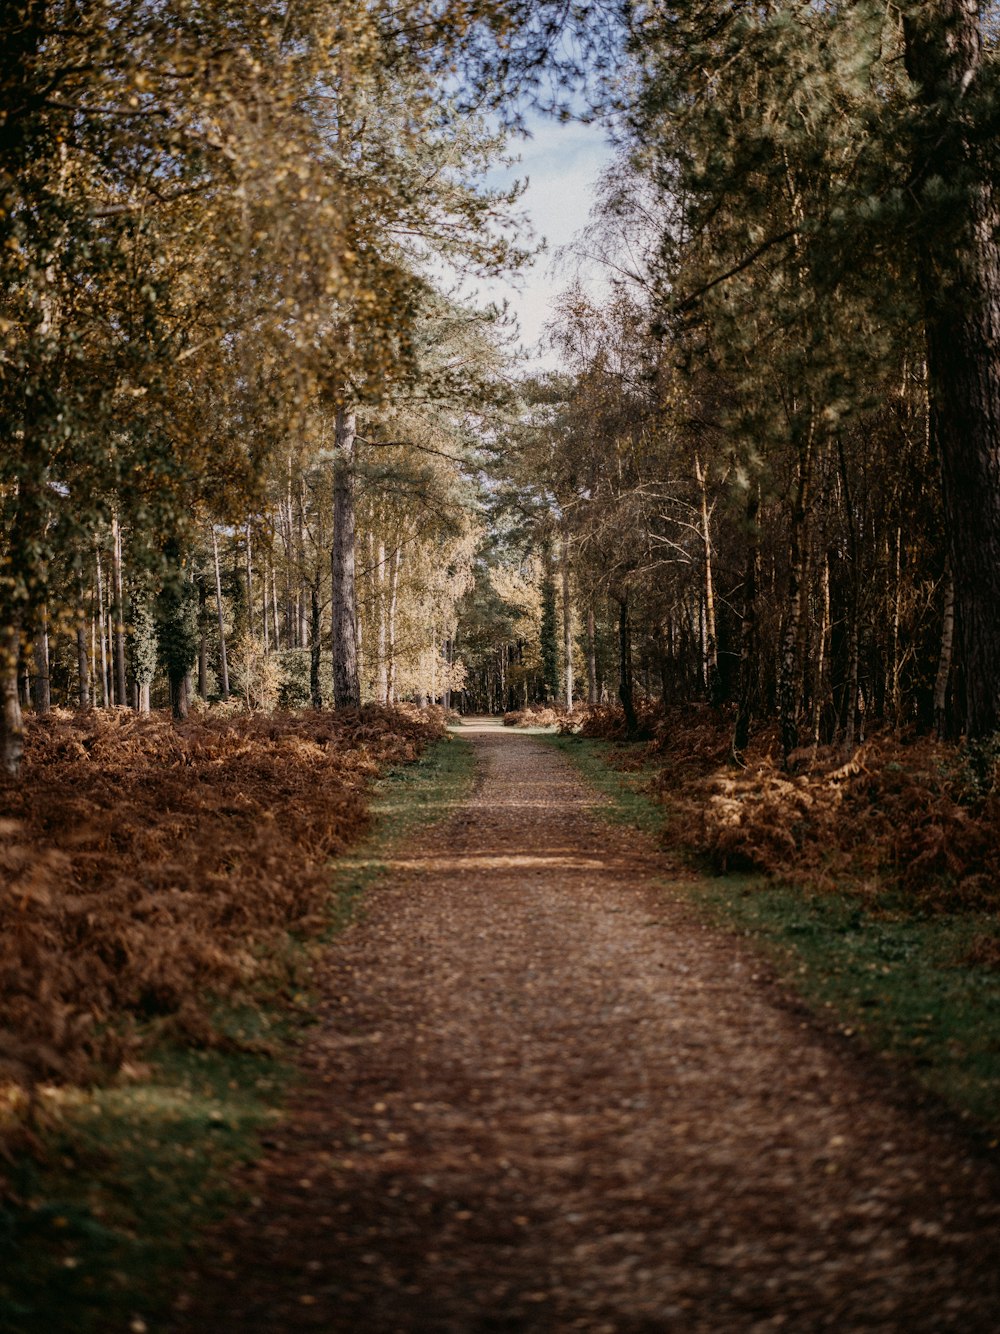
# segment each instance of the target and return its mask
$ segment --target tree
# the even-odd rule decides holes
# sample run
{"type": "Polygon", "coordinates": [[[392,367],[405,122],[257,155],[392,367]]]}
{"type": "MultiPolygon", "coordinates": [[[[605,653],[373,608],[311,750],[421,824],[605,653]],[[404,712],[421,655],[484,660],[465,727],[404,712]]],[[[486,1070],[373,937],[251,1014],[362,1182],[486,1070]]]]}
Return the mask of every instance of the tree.
{"type": "Polygon", "coordinates": [[[793,744],[798,590],[809,577],[801,566],[816,451],[826,449],[831,425],[867,410],[874,370],[901,361],[897,348],[922,329],[926,342],[932,435],[939,455],[966,684],[966,729],[972,736],[997,727],[997,516],[1000,510],[996,408],[996,322],[1000,299],[1000,264],[994,236],[996,56],[982,45],[980,6],[965,0],[889,8],[860,0],[825,6],[787,0],[755,9],[725,4],[678,4],[634,30],[632,49],[640,70],[640,95],[631,108],[636,157],[659,187],[664,217],[657,282],[665,320],[734,371],[734,351],[750,343],[771,360],[784,342],[782,400],[795,408],[788,421],[800,452],[793,515],[784,684],[786,745],[793,744]],[[976,541],[967,538],[968,514],[975,513],[976,541]]]}
{"type": "Polygon", "coordinates": [[[984,52],[979,5],[969,0],[939,0],[932,4],[906,6],[903,20],[907,71],[916,86],[910,185],[921,211],[915,244],[926,334],[931,433],[941,463],[944,503],[961,637],[967,734],[974,737],[1000,730],[1000,246],[997,239],[1000,217],[996,196],[994,147],[997,62],[984,52]]]}
{"type": "Polygon", "coordinates": [[[196,658],[198,642],[197,593],[180,561],[176,546],[171,553],[176,562],[169,577],[161,589],[156,601],[156,626],[159,659],[168,676],[172,712],[177,719],[186,719],[189,705],[187,679],[196,658]]]}

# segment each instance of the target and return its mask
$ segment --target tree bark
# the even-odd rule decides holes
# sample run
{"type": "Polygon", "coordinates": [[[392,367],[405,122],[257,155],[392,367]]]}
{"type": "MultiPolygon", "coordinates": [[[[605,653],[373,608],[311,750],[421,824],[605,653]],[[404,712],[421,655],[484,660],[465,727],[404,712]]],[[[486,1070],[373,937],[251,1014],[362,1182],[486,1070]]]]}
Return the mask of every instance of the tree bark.
{"type": "Polygon", "coordinates": [[[281,651],[281,643],[278,596],[277,591],[277,577],[276,568],[272,562],[270,574],[270,590],[273,634],[275,651],[281,651]]]}
{"type": "Polygon", "coordinates": [[[587,658],[588,680],[588,704],[595,707],[599,701],[599,688],[597,675],[596,635],[595,618],[593,608],[589,606],[587,614],[587,658]]]}
{"type": "Polygon", "coordinates": [[[207,670],[208,666],[207,643],[207,631],[206,627],[208,594],[204,575],[199,575],[198,579],[199,611],[198,680],[197,693],[202,700],[207,700],[207,670]]]}
{"type": "Polygon", "coordinates": [[[696,454],[694,464],[700,499],[701,534],[703,551],[704,585],[703,682],[708,698],[715,703],[718,696],[718,658],[712,548],[709,505],[708,507],[706,472],[696,454]]]}
{"type": "Polygon", "coordinates": [[[108,708],[111,703],[110,681],[109,676],[106,643],[105,605],[104,596],[102,567],[99,548],[96,552],[96,584],[98,611],[98,623],[100,647],[101,680],[103,696],[103,707],[108,708]]]}
{"type": "Polygon", "coordinates": [[[388,636],[385,568],[386,560],[384,540],[380,540],[377,547],[374,577],[374,585],[377,627],[376,661],[377,665],[377,694],[378,702],[384,705],[388,703],[388,671],[387,650],[388,636]]]}
{"type": "Polygon", "coordinates": [[[90,662],[87,643],[87,618],[85,608],[85,593],[83,577],[78,569],[78,593],[79,601],[76,634],[78,673],[78,703],[81,710],[88,710],[91,705],[91,681],[90,662]]]}
{"type": "Polygon", "coordinates": [[[34,707],[37,714],[44,715],[51,711],[50,663],[47,610],[43,607],[40,613],[40,621],[33,645],[33,655],[35,668],[34,691],[34,707]]]}
{"type": "Polygon", "coordinates": [[[122,568],[122,550],[121,531],[117,515],[112,516],[112,608],[113,656],[116,703],[125,704],[127,699],[124,608],[122,568]]]}
{"type": "Polygon", "coordinates": [[[634,736],[638,730],[638,723],[634,703],[634,694],[632,662],[631,629],[629,615],[628,598],[626,594],[619,599],[619,698],[624,712],[628,736],[634,736]]]}
{"type": "Polygon", "coordinates": [[[391,564],[388,606],[387,657],[387,701],[390,705],[396,702],[396,622],[398,599],[398,589],[402,555],[401,542],[394,551],[391,564]]]}
{"type": "Polygon", "coordinates": [[[953,648],[955,621],[955,587],[950,566],[945,573],[945,594],[938,666],[934,691],[934,716],[935,730],[939,739],[945,739],[949,733],[948,718],[948,693],[953,657],[953,648]]]}
{"type": "Polygon", "coordinates": [[[176,679],[170,679],[170,695],[172,716],[179,721],[187,720],[189,710],[188,676],[186,675],[176,679]]]}
{"type": "Polygon", "coordinates": [[[817,749],[821,741],[823,713],[827,698],[826,683],[826,665],[828,657],[828,640],[830,632],[831,613],[830,551],[824,554],[820,575],[820,623],[813,663],[812,696],[812,746],[817,749]]]}
{"type": "Polygon", "coordinates": [[[19,773],[23,749],[23,721],[18,691],[18,673],[20,642],[20,628],[15,625],[6,628],[0,635],[0,767],[10,777],[16,779],[19,773]]]}
{"type": "Polygon", "coordinates": [[[785,627],[781,643],[779,705],[782,745],[785,762],[798,745],[800,639],[804,585],[807,559],[806,526],[810,496],[812,442],[810,437],[800,446],[795,493],[792,506],[789,549],[789,568],[785,627]]]}
{"type": "Polygon", "coordinates": [[[757,624],[757,599],[760,574],[760,548],[758,520],[760,501],[760,484],[753,484],[747,494],[746,515],[747,548],[744,581],[743,611],[741,625],[737,713],[731,753],[733,763],[742,764],[749,739],[754,697],[754,669],[756,656],[757,624]]]}
{"type": "Polygon", "coordinates": [[[358,664],[355,553],[354,461],[356,442],[356,418],[353,409],[340,408],[336,416],[333,503],[334,532],[331,553],[332,587],[332,617],[333,699],[335,708],[356,707],[360,705],[360,681],[358,664]]]}
{"type": "Polygon", "coordinates": [[[216,531],[213,523],[212,531],[217,617],[219,630],[221,690],[223,700],[228,700],[230,692],[222,594],[220,563],[216,531]]]}
{"type": "Polygon", "coordinates": [[[310,637],[310,694],[312,706],[316,709],[321,709],[323,704],[320,674],[321,669],[322,633],[321,613],[318,580],[312,584],[310,590],[311,614],[310,637]]]}
{"type": "Polygon", "coordinates": [[[262,631],[265,656],[270,650],[270,637],[268,607],[268,569],[265,557],[262,573],[262,631]]]}
{"type": "Polygon", "coordinates": [[[930,214],[922,230],[919,263],[926,332],[931,434],[939,456],[965,686],[965,732],[980,737],[1000,729],[1000,247],[997,240],[1000,211],[989,181],[990,164],[970,134],[966,103],[977,95],[983,54],[979,4],[973,0],[939,0],[911,7],[904,21],[906,70],[920,89],[920,137],[912,174],[914,191],[928,184],[925,200],[930,214]],[[943,218],[934,198],[938,182],[970,181],[963,204],[943,218]]]}
{"type": "Polygon", "coordinates": [[[255,637],[255,614],[253,590],[252,563],[252,533],[251,524],[248,519],[245,526],[245,561],[247,612],[248,630],[251,637],[255,637]]]}
{"type": "Polygon", "coordinates": [[[567,712],[573,713],[574,675],[572,627],[572,608],[570,596],[570,540],[568,530],[564,527],[562,543],[562,563],[563,639],[565,702],[567,712]]]}

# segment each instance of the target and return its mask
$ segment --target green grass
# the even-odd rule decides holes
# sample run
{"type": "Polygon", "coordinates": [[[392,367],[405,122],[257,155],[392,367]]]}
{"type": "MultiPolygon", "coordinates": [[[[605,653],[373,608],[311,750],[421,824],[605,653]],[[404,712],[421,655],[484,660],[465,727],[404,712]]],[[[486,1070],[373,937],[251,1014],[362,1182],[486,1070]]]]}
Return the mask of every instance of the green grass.
{"type": "Polygon", "coordinates": [[[133,1084],[65,1096],[54,1108],[59,1122],[44,1134],[44,1152],[37,1160],[21,1158],[12,1175],[17,1204],[0,1209],[0,1329],[26,1334],[108,1334],[147,1322],[167,1303],[172,1279],[184,1259],[186,1242],[224,1212],[234,1199],[227,1183],[235,1165],[257,1153],[257,1132],[275,1116],[291,1075],[290,1066],[273,1058],[165,1048],[158,1051],[148,1074],[133,1084]]]}
{"type": "Polygon", "coordinates": [[[611,755],[635,754],[638,759],[645,748],[643,743],[601,742],[570,735],[549,737],[548,742],[572,760],[591,786],[609,801],[602,815],[613,823],[624,824],[654,836],[661,836],[668,827],[669,815],[665,808],[653,800],[644,789],[652,771],[645,767],[632,771],[624,771],[608,764],[611,755]]]}
{"type": "MultiPolygon", "coordinates": [[[[740,933],[771,962],[777,974],[817,1012],[833,1020],[846,1035],[887,1056],[964,1117],[978,1123],[994,1136],[1000,1131],[1000,973],[972,966],[964,960],[976,935],[997,930],[997,917],[974,913],[926,914],[891,892],[863,898],[849,890],[813,892],[758,876],[710,874],[694,848],[679,850],[692,871],[670,887],[681,888],[704,917],[740,933]]],[[[649,773],[617,771],[606,763],[620,745],[559,737],[552,741],[610,803],[606,815],[664,840],[670,837],[669,811],[640,789],[649,773]]]]}
{"type": "Polygon", "coordinates": [[[386,862],[414,831],[448,817],[464,800],[474,780],[475,759],[471,743],[450,732],[445,738],[427,750],[417,762],[391,770],[375,786],[372,807],[375,823],[369,836],[336,862],[334,871],[331,930],[340,930],[356,917],[366,888],[386,869],[386,862]]]}
{"type": "MultiPolygon", "coordinates": [[[[237,1203],[231,1182],[236,1166],[258,1155],[260,1131],[278,1118],[295,1074],[291,1056],[310,1015],[310,998],[305,985],[278,1004],[232,1007],[217,1016],[217,1029],[254,1050],[236,1053],[161,1045],[133,1080],[90,1092],[74,1091],[47,1097],[40,1153],[21,1157],[5,1171],[13,1187],[11,1198],[0,1205],[0,1330],[5,1334],[108,1334],[153,1327],[175,1293],[189,1242],[237,1203]]],[[[375,826],[366,841],[333,865],[330,932],[349,922],[362,894],[410,831],[446,815],[471,784],[473,760],[469,743],[448,737],[427,750],[418,762],[392,771],[377,784],[374,796],[375,826]]],[[[305,977],[308,945],[289,941],[289,953],[301,956],[299,972],[305,977]]]]}

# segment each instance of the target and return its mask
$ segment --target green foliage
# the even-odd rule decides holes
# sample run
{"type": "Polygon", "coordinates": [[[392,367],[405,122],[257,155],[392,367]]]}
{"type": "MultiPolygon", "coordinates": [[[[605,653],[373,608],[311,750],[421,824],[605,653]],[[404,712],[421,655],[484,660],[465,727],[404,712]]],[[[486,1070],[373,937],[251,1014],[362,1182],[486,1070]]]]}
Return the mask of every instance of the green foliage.
{"type": "Polygon", "coordinates": [[[140,686],[149,685],[153,680],[158,662],[158,637],[153,601],[146,586],[138,583],[129,589],[125,614],[127,663],[130,677],[140,686]]]}
{"type": "Polygon", "coordinates": [[[179,569],[162,587],[156,599],[155,614],[159,661],[174,686],[182,680],[195,662],[199,641],[197,592],[187,577],[186,571],[179,569]]]}
{"type": "MultiPolygon", "coordinates": [[[[288,649],[274,655],[281,674],[280,684],[278,688],[278,703],[282,709],[308,708],[312,702],[310,684],[310,657],[308,649],[288,649]]],[[[328,701],[331,693],[329,687],[324,693],[324,698],[328,701]]]]}
{"type": "MultiPolygon", "coordinates": [[[[480,322],[436,293],[426,273],[495,274],[527,258],[509,215],[521,187],[494,189],[487,172],[505,152],[505,134],[441,93],[442,80],[452,84],[459,43],[492,30],[493,17],[478,3],[445,12],[423,0],[391,4],[304,5],[282,12],[255,3],[236,14],[229,5],[97,1],[85,13],[58,0],[47,7],[16,3],[8,17],[0,59],[0,417],[7,446],[0,461],[0,626],[7,635],[33,627],[43,604],[72,616],[80,590],[62,577],[66,553],[88,550],[112,509],[131,536],[130,561],[155,566],[165,543],[177,539],[190,550],[205,519],[231,524],[260,519],[257,537],[267,546],[266,475],[279,444],[291,439],[297,469],[311,422],[333,418],[347,391],[374,410],[410,393],[456,418],[502,397],[502,380],[471,347],[480,322]]],[[[226,579],[231,634],[256,633],[239,570],[226,579]]],[[[306,445],[315,457],[327,443],[314,437],[306,445]]]]}

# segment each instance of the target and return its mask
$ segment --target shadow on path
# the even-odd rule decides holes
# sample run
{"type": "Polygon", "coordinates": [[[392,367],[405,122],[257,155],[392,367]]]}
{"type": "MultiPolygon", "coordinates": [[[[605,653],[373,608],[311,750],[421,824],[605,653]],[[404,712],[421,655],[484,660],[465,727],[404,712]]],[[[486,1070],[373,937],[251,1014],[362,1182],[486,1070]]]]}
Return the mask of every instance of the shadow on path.
{"type": "Polygon", "coordinates": [[[320,1022],[306,1055],[306,1086],[248,1182],[255,1205],[212,1237],[175,1331],[442,1331],[720,1331],[770,1330],[994,1331],[1000,1328],[1000,1280],[996,1258],[1000,1197],[997,1174],[960,1136],[931,1123],[881,1069],[783,1002],[732,939],[703,928],[663,877],[656,849],[639,834],[602,823],[596,800],[557,753],[527,736],[480,723],[462,729],[477,748],[481,774],[471,801],[413,844],[366,900],[366,913],[328,950],[320,1022]]]}

